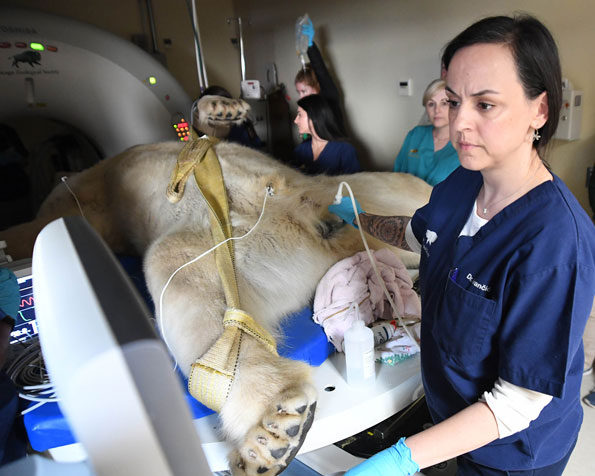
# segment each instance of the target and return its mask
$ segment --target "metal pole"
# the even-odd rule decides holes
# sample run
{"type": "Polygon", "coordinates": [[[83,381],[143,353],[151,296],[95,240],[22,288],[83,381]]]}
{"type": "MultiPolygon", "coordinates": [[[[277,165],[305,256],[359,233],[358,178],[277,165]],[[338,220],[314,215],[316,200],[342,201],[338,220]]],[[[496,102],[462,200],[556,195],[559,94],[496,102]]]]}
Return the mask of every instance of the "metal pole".
{"type": "Polygon", "coordinates": [[[240,52],[241,72],[241,79],[243,82],[246,78],[244,48],[243,36],[242,21],[241,17],[238,17],[239,37],[240,52]]]}
{"type": "Polygon", "coordinates": [[[149,19],[149,24],[151,33],[152,47],[152,52],[154,53],[158,52],[156,34],[155,24],[153,15],[152,6],[151,0],[146,0],[146,6],[149,19]]]}
{"type": "Polygon", "coordinates": [[[208,87],[208,81],[206,71],[206,67],[204,61],[204,56],[202,53],[202,47],[201,43],[199,30],[197,13],[196,0],[192,0],[192,18],[195,42],[195,50],[197,69],[198,79],[201,92],[208,87]]]}

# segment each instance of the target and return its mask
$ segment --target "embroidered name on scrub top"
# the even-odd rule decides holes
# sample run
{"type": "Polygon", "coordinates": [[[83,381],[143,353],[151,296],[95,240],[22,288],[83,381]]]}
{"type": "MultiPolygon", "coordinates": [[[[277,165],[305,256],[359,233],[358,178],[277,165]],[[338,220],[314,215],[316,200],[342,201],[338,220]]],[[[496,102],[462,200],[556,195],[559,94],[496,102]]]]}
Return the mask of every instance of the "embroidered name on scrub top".
{"type": "Polygon", "coordinates": [[[490,291],[490,286],[486,285],[487,284],[482,284],[476,281],[471,273],[468,273],[466,277],[467,280],[470,281],[473,286],[482,291],[486,293],[490,291]]]}

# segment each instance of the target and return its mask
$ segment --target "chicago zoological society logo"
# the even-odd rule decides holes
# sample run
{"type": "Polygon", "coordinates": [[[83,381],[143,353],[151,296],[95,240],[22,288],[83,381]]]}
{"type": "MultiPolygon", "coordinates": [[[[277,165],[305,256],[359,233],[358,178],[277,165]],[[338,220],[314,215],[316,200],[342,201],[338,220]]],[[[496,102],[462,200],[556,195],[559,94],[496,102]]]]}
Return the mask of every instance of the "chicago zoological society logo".
{"type": "Polygon", "coordinates": [[[430,230],[426,230],[426,233],[424,241],[422,245],[422,248],[426,254],[426,257],[429,257],[429,248],[436,240],[438,236],[436,232],[430,230]]]}

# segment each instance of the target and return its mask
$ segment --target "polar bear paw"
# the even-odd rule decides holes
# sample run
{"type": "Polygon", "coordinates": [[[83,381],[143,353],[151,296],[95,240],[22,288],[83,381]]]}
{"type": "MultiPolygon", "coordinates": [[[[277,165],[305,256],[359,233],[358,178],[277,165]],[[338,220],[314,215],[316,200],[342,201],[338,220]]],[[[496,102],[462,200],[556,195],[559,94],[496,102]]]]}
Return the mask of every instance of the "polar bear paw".
{"type": "Polygon", "coordinates": [[[206,123],[214,127],[224,124],[237,124],[241,123],[245,120],[251,107],[244,101],[240,99],[233,99],[220,96],[211,96],[207,95],[202,97],[197,103],[198,115],[202,123],[206,123]]]}
{"type": "Polygon", "coordinates": [[[282,472],[295,456],[302,445],[307,433],[313,422],[316,404],[316,391],[310,384],[304,384],[281,392],[270,406],[259,423],[249,431],[240,447],[232,452],[229,459],[231,472],[235,476],[273,476],[282,472]]]}

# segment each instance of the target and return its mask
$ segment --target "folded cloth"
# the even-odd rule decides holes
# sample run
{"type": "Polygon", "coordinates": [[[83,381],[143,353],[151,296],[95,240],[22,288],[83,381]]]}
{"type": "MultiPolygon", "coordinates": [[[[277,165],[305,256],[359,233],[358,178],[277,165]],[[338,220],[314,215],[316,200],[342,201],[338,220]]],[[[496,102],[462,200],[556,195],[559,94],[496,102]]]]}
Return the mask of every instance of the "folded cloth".
{"type": "MultiPolygon", "coordinates": [[[[364,250],[333,265],[322,278],[317,287],[313,307],[315,322],[322,325],[329,340],[341,352],[344,332],[349,329],[356,318],[355,309],[351,306],[355,301],[359,307],[359,316],[367,325],[378,319],[397,319],[384,294],[383,289],[364,250]]],[[[421,306],[419,298],[412,288],[413,283],[406,268],[398,257],[388,247],[372,252],[382,279],[401,316],[420,316],[421,306]]]]}
{"type": "MultiPolygon", "coordinates": [[[[420,349],[416,342],[412,340],[403,328],[398,328],[392,338],[378,346],[375,347],[375,361],[393,366],[398,363],[409,358],[418,353],[420,349]]],[[[420,322],[408,328],[414,337],[418,337],[420,333],[420,322]]]]}

